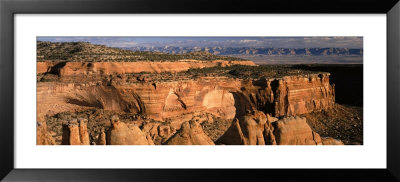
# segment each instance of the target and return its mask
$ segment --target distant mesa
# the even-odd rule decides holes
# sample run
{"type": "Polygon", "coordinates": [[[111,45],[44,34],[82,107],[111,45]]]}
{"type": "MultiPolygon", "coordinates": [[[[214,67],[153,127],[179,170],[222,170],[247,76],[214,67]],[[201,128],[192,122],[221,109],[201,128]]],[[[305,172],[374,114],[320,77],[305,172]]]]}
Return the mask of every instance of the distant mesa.
{"type": "Polygon", "coordinates": [[[165,53],[176,54],[181,54],[191,52],[204,51],[216,55],[280,55],[303,56],[330,56],[334,55],[339,56],[358,56],[363,55],[363,48],[280,48],[258,47],[204,47],[200,48],[186,47],[179,47],[169,46],[167,47],[134,47],[126,48],[124,49],[135,51],[153,51],[165,53]]]}

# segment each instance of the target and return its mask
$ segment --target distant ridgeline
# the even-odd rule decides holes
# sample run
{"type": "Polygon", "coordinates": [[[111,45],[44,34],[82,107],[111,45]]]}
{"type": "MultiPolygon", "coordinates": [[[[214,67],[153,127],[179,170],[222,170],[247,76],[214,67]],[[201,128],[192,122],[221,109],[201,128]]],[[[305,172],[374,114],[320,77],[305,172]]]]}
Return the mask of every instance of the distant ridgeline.
{"type": "Polygon", "coordinates": [[[104,45],[96,45],[86,42],[47,42],[37,41],[37,61],[74,61],[78,62],[82,61],[89,62],[124,62],[147,61],[175,61],[187,59],[207,61],[210,60],[242,61],[245,59],[226,56],[219,56],[206,52],[195,52],[180,54],[171,54],[154,51],[151,50],[147,51],[134,51],[108,47],[104,45]]]}
{"type": "Polygon", "coordinates": [[[363,56],[363,49],[338,48],[260,48],[238,47],[176,47],[166,46],[164,47],[135,47],[125,48],[134,51],[154,51],[166,53],[180,54],[185,53],[191,52],[202,51],[210,53],[216,55],[236,55],[234,54],[243,55],[282,55],[305,56],[307,55],[312,56],[326,56],[330,55],[345,56],[363,56]]]}

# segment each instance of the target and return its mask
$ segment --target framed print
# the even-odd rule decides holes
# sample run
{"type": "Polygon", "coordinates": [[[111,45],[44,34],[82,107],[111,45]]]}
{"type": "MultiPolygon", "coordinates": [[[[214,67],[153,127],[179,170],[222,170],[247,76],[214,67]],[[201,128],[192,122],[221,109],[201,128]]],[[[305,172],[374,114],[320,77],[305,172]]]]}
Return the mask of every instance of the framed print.
{"type": "Polygon", "coordinates": [[[315,181],[361,180],[384,181],[399,181],[399,139],[398,91],[399,63],[399,5],[397,1],[377,2],[338,1],[329,6],[317,1],[294,2],[286,1],[216,2],[206,1],[197,3],[144,1],[118,1],[101,0],[97,2],[87,1],[1,1],[1,86],[1,179],[8,181],[63,181],[102,181],[163,180],[220,181],[229,176],[238,180],[261,179],[315,181]]]}

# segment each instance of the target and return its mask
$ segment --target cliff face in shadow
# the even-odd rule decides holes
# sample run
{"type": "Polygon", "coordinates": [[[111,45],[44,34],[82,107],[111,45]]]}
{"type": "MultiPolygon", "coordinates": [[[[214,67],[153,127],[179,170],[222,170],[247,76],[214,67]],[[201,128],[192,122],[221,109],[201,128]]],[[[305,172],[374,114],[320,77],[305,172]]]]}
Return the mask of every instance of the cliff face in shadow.
{"type": "Polygon", "coordinates": [[[331,73],[330,78],[330,83],[333,83],[335,85],[336,103],[342,104],[363,107],[363,64],[349,64],[347,65],[299,65],[293,66],[293,68],[300,69],[315,71],[320,71],[327,72],[331,73]]]}

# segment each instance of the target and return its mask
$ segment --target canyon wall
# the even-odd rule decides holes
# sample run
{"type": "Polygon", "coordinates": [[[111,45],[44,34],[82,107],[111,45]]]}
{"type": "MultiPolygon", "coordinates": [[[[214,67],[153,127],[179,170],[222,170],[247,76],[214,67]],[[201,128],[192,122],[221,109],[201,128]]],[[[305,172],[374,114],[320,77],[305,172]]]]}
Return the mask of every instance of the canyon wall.
{"type": "Polygon", "coordinates": [[[335,103],[335,94],[334,85],[329,84],[329,73],[325,73],[321,74],[313,74],[298,76],[285,76],[279,79],[261,79],[245,84],[246,86],[242,88],[244,94],[250,99],[250,102],[254,104],[258,110],[271,114],[276,117],[285,116],[292,116],[300,114],[309,113],[313,111],[317,111],[329,108],[335,103]]]}
{"type": "Polygon", "coordinates": [[[192,80],[184,80],[164,82],[153,82],[149,81],[131,82],[124,80],[109,83],[95,82],[74,83],[56,82],[37,82],[37,103],[38,119],[42,119],[46,115],[52,115],[59,112],[84,110],[90,108],[98,108],[122,113],[127,112],[144,114],[151,118],[161,120],[193,112],[208,112],[225,119],[231,119],[243,115],[247,110],[256,109],[276,117],[297,115],[325,109],[333,106],[335,100],[334,87],[329,84],[329,73],[323,74],[314,74],[298,76],[288,76],[281,78],[250,80],[245,80],[223,77],[203,77],[192,80]]]}
{"type": "Polygon", "coordinates": [[[52,61],[37,62],[37,74],[41,74],[43,73],[50,72],[58,74],[62,76],[75,75],[84,74],[84,75],[97,73],[102,74],[121,74],[132,73],[149,72],[153,73],[168,72],[176,72],[185,71],[191,68],[201,68],[219,66],[244,65],[255,65],[255,63],[251,61],[231,61],[219,60],[209,61],[187,60],[181,60],[179,61],[174,61],[152,62],[147,61],[129,62],[50,62],[52,61]]]}

